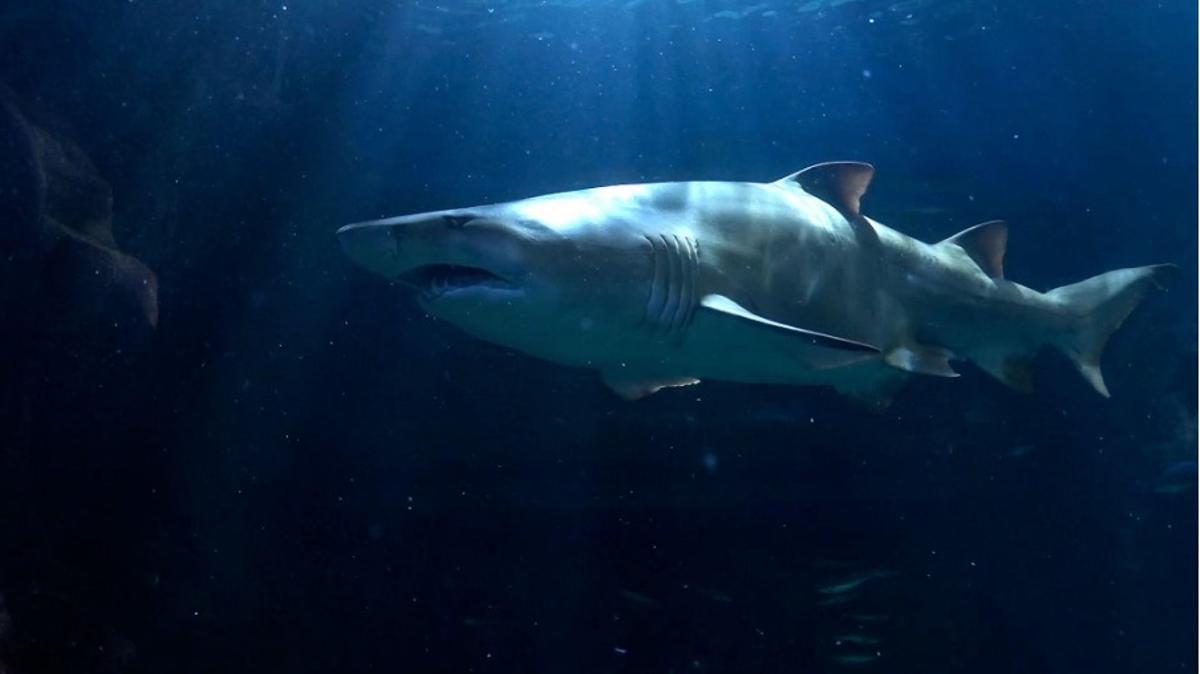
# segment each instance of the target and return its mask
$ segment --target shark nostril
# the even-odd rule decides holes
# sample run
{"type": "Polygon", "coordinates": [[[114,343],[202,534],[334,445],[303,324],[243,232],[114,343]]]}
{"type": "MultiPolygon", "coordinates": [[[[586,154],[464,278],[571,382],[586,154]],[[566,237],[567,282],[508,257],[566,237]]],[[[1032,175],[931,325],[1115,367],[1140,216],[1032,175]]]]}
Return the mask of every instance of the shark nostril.
{"type": "Polygon", "coordinates": [[[444,224],[448,227],[456,229],[464,228],[471,220],[476,219],[471,216],[461,215],[444,215],[442,218],[444,224]]]}

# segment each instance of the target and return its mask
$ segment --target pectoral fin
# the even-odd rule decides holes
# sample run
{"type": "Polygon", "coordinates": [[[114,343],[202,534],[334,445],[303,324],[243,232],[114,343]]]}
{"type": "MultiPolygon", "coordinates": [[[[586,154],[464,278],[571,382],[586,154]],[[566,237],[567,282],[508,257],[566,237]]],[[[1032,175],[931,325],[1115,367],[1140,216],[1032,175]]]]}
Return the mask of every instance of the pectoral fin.
{"type": "Polygon", "coordinates": [[[877,354],[881,351],[874,346],[853,340],[785,324],[754,314],[730,298],[717,294],[710,294],[701,299],[699,307],[715,314],[748,323],[763,329],[793,336],[809,345],[845,352],[855,352],[865,354],[877,354]]]}

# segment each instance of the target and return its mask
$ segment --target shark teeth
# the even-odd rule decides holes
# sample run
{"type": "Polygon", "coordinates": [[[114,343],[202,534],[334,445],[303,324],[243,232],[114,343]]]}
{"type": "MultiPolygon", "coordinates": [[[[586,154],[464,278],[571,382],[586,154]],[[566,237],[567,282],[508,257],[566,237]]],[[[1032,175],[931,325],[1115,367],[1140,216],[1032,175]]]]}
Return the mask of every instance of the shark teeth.
{"type": "Polygon", "coordinates": [[[479,287],[491,287],[501,289],[510,289],[515,286],[499,276],[481,268],[467,266],[446,264],[436,264],[418,267],[402,274],[398,280],[419,290],[424,300],[431,300],[463,289],[479,287]]]}

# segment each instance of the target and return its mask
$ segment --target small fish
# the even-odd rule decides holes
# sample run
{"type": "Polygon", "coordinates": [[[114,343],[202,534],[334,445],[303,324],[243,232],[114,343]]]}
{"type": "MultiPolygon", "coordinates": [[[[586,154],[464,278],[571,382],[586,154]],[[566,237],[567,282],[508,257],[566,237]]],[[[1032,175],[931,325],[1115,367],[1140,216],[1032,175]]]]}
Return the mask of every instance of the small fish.
{"type": "Polygon", "coordinates": [[[845,580],[818,588],[817,592],[821,594],[832,595],[843,594],[858,589],[870,581],[895,575],[894,572],[883,570],[877,570],[849,578],[845,580]]]}
{"type": "Polygon", "coordinates": [[[1153,488],[1153,492],[1162,495],[1173,495],[1187,492],[1197,488],[1197,463],[1190,461],[1180,461],[1171,464],[1160,475],[1153,488]]]}
{"type": "Polygon", "coordinates": [[[1195,487],[1195,484],[1169,483],[1161,484],[1154,488],[1154,493],[1162,495],[1172,495],[1184,493],[1195,487]]]}
{"type": "Polygon", "coordinates": [[[926,216],[941,216],[950,214],[950,209],[936,206],[925,206],[907,209],[903,212],[907,215],[926,216]]]}
{"type": "Polygon", "coordinates": [[[869,635],[854,633],[835,636],[834,640],[836,645],[841,646],[847,644],[865,646],[871,646],[878,645],[881,641],[877,638],[869,635]]]}
{"type": "Polygon", "coordinates": [[[833,656],[832,661],[841,666],[854,668],[867,666],[878,660],[880,655],[877,651],[876,653],[849,653],[833,656]]]}
{"type": "Polygon", "coordinates": [[[818,569],[848,569],[859,565],[859,562],[827,559],[813,559],[810,563],[813,568],[818,569]]]}
{"type": "Polygon", "coordinates": [[[818,602],[818,606],[825,607],[837,606],[851,602],[859,598],[858,593],[846,592],[848,593],[837,594],[826,597],[818,602]]]}
{"type": "Polygon", "coordinates": [[[705,596],[713,601],[721,603],[734,603],[734,599],[730,596],[717,590],[710,590],[702,592],[705,596]]]}
{"type": "Polygon", "coordinates": [[[847,617],[854,621],[866,623],[880,623],[890,621],[890,616],[883,614],[852,614],[847,617]]]}
{"type": "Polygon", "coordinates": [[[633,603],[656,609],[662,609],[662,603],[652,598],[640,593],[630,590],[621,590],[622,597],[633,603]]]}
{"type": "Polygon", "coordinates": [[[1020,457],[1025,455],[1032,451],[1034,447],[1033,445],[1020,445],[1010,449],[1007,453],[1009,457],[1020,457]]]}

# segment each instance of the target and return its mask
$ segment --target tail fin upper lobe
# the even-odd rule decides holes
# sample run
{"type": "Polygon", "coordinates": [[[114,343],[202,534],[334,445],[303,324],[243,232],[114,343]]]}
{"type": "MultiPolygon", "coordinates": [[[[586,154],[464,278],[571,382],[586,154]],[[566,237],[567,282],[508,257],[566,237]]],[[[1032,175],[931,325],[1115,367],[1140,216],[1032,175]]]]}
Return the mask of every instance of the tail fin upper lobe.
{"type": "Polygon", "coordinates": [[[1070,329],[1054,342],[1074,363],[1085,379],[1104,397],[1110,396],[1100,369],[1100,355],[1109,338],[1141,301],[1152,286],[1162,287],[1163,283],[1178,272],[1178,266],[1166,264],[1114,270],[1076,283],[1051,290],[1047,295],[1051,300],[1060,303],[1070,322],[1070,329]]]}

